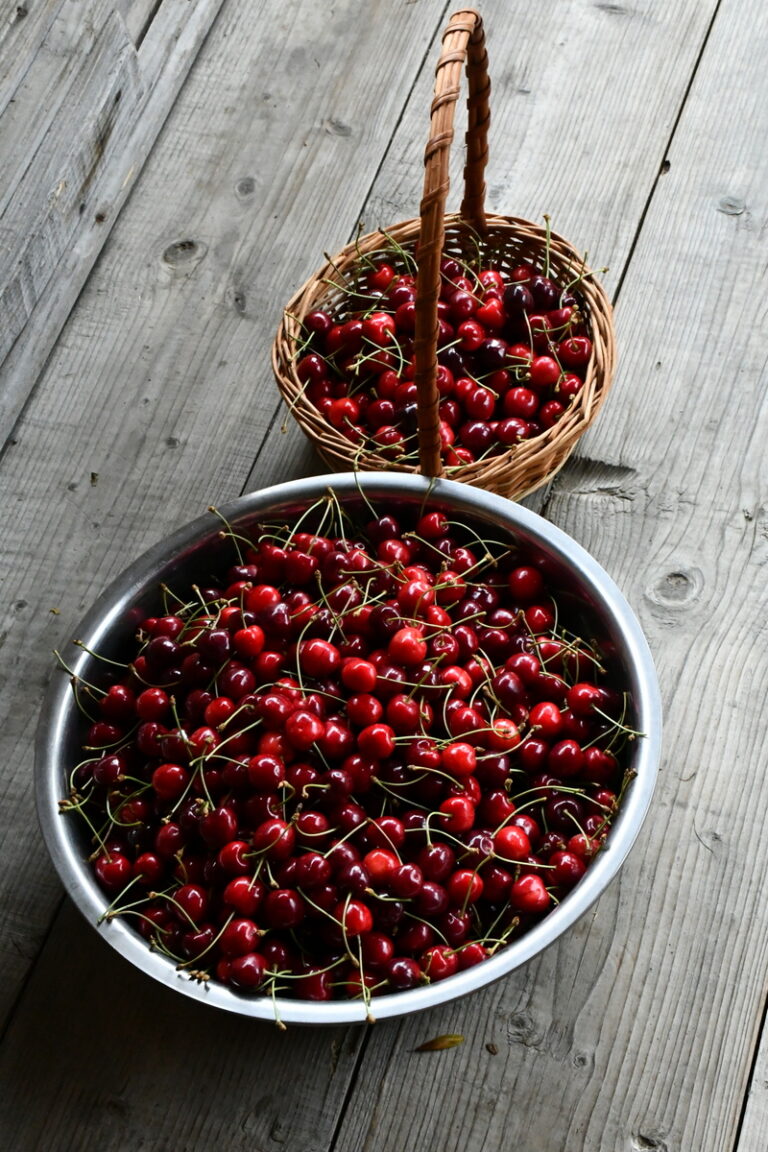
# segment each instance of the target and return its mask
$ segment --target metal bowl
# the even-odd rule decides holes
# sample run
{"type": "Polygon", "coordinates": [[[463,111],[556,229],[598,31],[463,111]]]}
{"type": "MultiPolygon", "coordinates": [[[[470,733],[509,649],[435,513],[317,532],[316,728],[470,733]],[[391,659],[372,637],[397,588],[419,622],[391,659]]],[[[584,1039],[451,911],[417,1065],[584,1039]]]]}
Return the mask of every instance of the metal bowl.
{"type": "MultiPolygon", "coordinates": [[[[599,853],[578,885],[543,920],[491,958],[446,980],[372,1000],[375,1018],[391,1017],[432,1007],[465,995],[502,977],[552,944],[588,910],[619,870],[637,836],[651,800],[660,756],[661,708],[657,678],[648,646],[635,616],[613,581],[591,556],[565,533],[535,514],[503,498],[458,483],[405,474],[345,473],[295,481],[244,496],[219,509],[234,528],[244,528],[266,518],[291,517],[332,488],[345,506],[360,500],[412,502],[450,510],[454,518],[463,516],[508,534],[545,560],[558,585],[576,599],[607,645],[631,695],[634,725],[645,735],[634,742],[631,766],[636,773],[610,830],[606,850],[599,853]]],[[[274,1019],[274,1007],[270,997],[241,995],[218,983],[200,985],[179,972],[171,959],[156,951],[120,918],[99,922],[107,903],[86,862],[89,849],[80,822],[59,813],[59,801],[66,793],[69,774],[77,760],[81,734],[80,720],[67,677],[56,675],[46,698],[38,730],[36,750],[36,791],[39,816],[46,844],[66,889],[84,916],[113,947],[141,970],[192,999],[247,1016],[274,1019]]],[[[74,634],[89,648],[107,656],[116,654],[135,631],[136,623],[157,606],[159,583],[193,582],[221,551],[220,520],[206,514],[150,549],[111,584],[91,609],[74,634]]],[[[367,1009],[361,1001],[311,1002],[278,998],[279,1016],[287,1022],[334,1024],[364,1021],[367,1009]]],[[[96,661],[81,648],[71,663],[76,674],[89,681],[96,661]]]]}

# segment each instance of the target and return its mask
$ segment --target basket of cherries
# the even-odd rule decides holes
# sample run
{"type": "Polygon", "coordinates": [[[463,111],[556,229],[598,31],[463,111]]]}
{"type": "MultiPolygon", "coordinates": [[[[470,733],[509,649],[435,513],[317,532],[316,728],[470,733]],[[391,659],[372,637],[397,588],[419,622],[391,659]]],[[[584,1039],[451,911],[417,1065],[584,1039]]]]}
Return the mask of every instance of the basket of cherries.
{"type": "Polygon", "coordinates": [[[544,483],[559,469],[597,413],[612,381],[615,350],[611,308],[603,289],[576,249],[550,229],[518,218],[486,213],[484,205],[490,87],[482,21],[476,11],[458,11],[448,23],[437,68],[420,217],[362,236],[331,258],[300,288],[286,308],[271,354],[276,379],[290,411],[332,468],[393,469],[448,476],[516,499],[544,483]],[[454,112],[465,63],[469,92],[464,196],[459,214],[445,215],[454,112]]]}

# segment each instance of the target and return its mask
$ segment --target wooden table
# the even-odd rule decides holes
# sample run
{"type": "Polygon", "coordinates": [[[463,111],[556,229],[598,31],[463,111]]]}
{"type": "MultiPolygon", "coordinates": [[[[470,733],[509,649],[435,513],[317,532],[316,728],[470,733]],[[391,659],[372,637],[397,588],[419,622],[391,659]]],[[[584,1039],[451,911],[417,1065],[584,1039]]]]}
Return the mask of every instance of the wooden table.
{"type": "MultiPolygon", "coordinates": [[[[466,1000],[417,1017],[365,1027],[289,1031],[204,1009],[140,976],[101,942],[64,897],[36,827],[32,786],[33,728],[57,648],[107,581],[153,542],[212,503],[321,467],[278,403],[267,356],[282,304],[327,251],[343,246],[362,218],[369,227],[413,216],[419,198],[432,69],[449,6],[441,0],[335,0],[226,0],[220,5],[172,5],[179,29],[165,29],[167,46],[190,34],[187,56],[144,132],[127,177],[113,149],[110,178],[80,213],[88,231],[66,234],[48,298],[12,331],[6,306],[0,317],[11,350],[0,475],[3,515],[0,940],[3,967],[0,1120],[4,1149],[196,1150],[201,1149],[577,1152],[757,1152],[768,1147],[768,1048],[764,1026],[768,961],[765,874],[768,511],[766,365],[768,23],[760,0],[642,0],[623,2],[483,0],[494,89],[488,200],[494,210],[552,221],[601,267],[615,301],[620,359],[615,388],[594,429],[537,504],[611,571],[639,615],[657,661],[666,710],[665,754],[652,812],[621,876],[571,934],[520,971],[466,1000]],[[464,1034],[462,1046],[418,1055],[417,1044],[446,1032],[464,1034]],[[174,104],[177,89],[210,24],[210,30],[174,104]]],[[[114,16],[130,33],[122,61],[136,93],[149,91],[139,45],[155,4],[122,2],[114,16]]],[[[34,20],[24,51],[32,62],[57,5],[4,5],[5,31],[34,20]]],[[[86,6],[66,6],[76,34],[45,99],[70,80],[86,6]]],[[[36,140],[0,135],[0,158],[19,165],[36,140]]],[[[11,205],[37,236],[27,200],[11,205]]],[[[87,110],[70,103],[73,132],[87,110]]],[[[99,20],[116,5],[93,4],[99,20]]]]}

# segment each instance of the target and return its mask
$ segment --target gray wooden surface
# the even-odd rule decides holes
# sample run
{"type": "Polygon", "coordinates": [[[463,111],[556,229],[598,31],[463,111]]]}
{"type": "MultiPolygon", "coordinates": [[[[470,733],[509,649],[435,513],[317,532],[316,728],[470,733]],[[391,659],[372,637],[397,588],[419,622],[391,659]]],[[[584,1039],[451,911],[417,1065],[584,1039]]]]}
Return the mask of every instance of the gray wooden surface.
{"type": "MultiPolygon", "coordinates": [[[[437,35],[451,7],[440,0],[340,0],[327,7],[304,0],[225,0],[175,105],[47,361],[38,360],[25,405],[0,457],[2,697],[0,720],[0,1012],[0,1136],[12,1149],[208,1149],[463,1152],[763,1152],[768,1146],[768,1045],[763,1034],[768,958],[764,887],[766,616],[767,513],[765,348],[768,29],[760,0],[641,0],[631,6],[570,1],[484,0],[493,88],[489,201],[493,209],[540,218],[543,211],[600,266],[616,298],[620,365],[614,392],[577,454],[538,503],[612,572],[641,618],[657,661],[666,709],[665,756],[651,815],[619,879],[570,935],[512,977],[460,1003],[407,1020],[310,1032],[229,1019],[173,996],[132,971],[101,942],[64,899],[36,829],[31,782],[31,738],[55,648],[110,577],[170,528],[240,491],[321,468],[295,427],[284,431],[266,356],[282,303],[326,251],[343,245],[361,217],[370,227],[414,215],[437,35]],[[466,1042],[452,1051],[415,1055],[416,1044],[440,1032],[462,1032],[466,1042]]],[[[50,25],[50,4],[31,5],[24,49],[31,62],[50,25]]],[[[139,47],[152,4],[121,4],[127,35],[139,47]]],[[[0,37],[0,80],[7,74],[0,37]]]]}

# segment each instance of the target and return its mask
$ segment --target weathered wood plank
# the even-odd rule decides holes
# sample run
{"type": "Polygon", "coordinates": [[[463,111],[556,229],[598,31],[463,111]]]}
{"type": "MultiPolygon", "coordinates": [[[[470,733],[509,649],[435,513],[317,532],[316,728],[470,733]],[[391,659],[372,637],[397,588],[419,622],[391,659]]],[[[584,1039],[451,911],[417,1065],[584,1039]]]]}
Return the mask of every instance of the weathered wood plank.
{"type": "Polygon", "coordinates": [[[144,36],[162,0],[120,0],[120,8],[128,31],[135,43],[140,43],[144,36]]]}
{"type": "MultiPolygon", "coordinates": [[[[242,0],[226,6],[190,85],[184,92],[123,222],[119,221],[95,278],[86,289],[0,464],[0,488],[4,495],[3,582],[0,634],[4,634],[2,756],[6,769],[0,778],[0,824],[5,862],[0,874],[0,949],[6,977],[0,986],[0,1008],[7,1011],[52,915],[59,892],[39,843],[28,835],[32,825],[31,738],[43,685],[52,673],[51,649],[61,643],[106,580],[152,541],[208,504],[239,492],[276,400],[266,368],[254,367],[307,256],[302,236],[353,223],[423,55],[443,12],[417,5],[371,5],[364,30],[356,27],[354,0],[337,6],[333,20],[308,1],[288,6],[275,0],[259,5],[242,0]],[[377,86],[355,60],[376,48],[384,62],[377,86]],[[334,176],[354,152],[360,166],[342,190],[334,176]]],[[[155,19],[140,51],[154,51],[155,19]]]]}
{"type": "MultiPolygon", "coordinates": [[[[12,100],[0,118],[0,135],[3,163],[0,172],[0,219],[7,228],[4,218],[25,178],[28,186],[16,199],[23,199],[29,210],[29,224],[55,189],[56,182],[50,187],[44,178],[30,188],[29,173],[56,118],[61,116],[64,103],[81,105],[83,82],[78,70],[81,63],[92,69],[94,42],[113,10],[111,0],[94,0],[84,9],[81,3],[75,10],[76,0],[65,1],[14,92],[12,100]]],[[[13,264],[9,248],[3,243],[0,273],[4,285],[12,274],[13,264]]],[[[113,28],[113,39],[119,39],[119,32],[113,28]]]]}
{"type": "MultiPolygon", "coordinates": [[[[282,5],[279,28],[264,29],[263,88],[285,102],[283,118],[252,96],[237,69],[255,62],[230,14],[217,27],[218,68],[207,52],[68,326],[0,469],[11,511],[6,542],[19,604],[34,590],[6,641],[9,667],[28,687],[9,696],[7,805],[0,807],[9,829],[28,825],[29,686],[46,676],[42,648],[62,634],[110,572],[180,519],[238,490],[275,409],[264,357],[281,300],[316,262],[315,252],[345,239],[367,189],[357,170],[359,151],[375,171],[375,131],[383,132],[395,105],[366,69],[364,84],[347,40],[313,86],[309,44],[319,46],[320,70],[352,8],[336,9],[331,30],[304,7],[301,36],[282,5]],[[52,600],[66,616],[42,622],[42,610],[52,600]],[[286,67],[288,38],[306,50],[286,67]],[[338,125],[352,127],[355,155],[338,125]],[[354,136],[367,114],[372,127],[354,136]],[[339,194],[338,167],[348,173],[339,194]]],[[[675,1013],[676,983],[666,993],[655,972],[665,964],[673,902],[684,920],[684,890],[678,887],[641,939],[645,911],[634,892],[663,888],[657,829],[650,830],[622,878],[569,940],[513,979],[452,1009],[375,1030],[338,1147],[487,1149],[516,1144],[522,1149],[718,1147],[715,1142],[679,1142],[677,1128],[655,1127],[655,1047],[678,1053],[688,1019],[675,1013]],[[640,1008],[649,1034],[633,1081],[618,1005],[640,1008]],[[453,1052],[410,1056],[415,1043],[445,1030],[464,1032],[468,1042],[453,1052]],[[667,1027],[654,1033],[652,1010],[667,1027]],[[609,1100],[620,1119],[605,1120],[609,1100]],[[654,854],[643,848],[654,830],[654,854]]],[[[534,182],[546,164],[546,130],[529,180],[514,154],[501,158],[521,200],[493,204],[534,214],[568,198],[585,174],[590,129],[606,145],[605,116],[623,117],[628,98],[643,148],[618,150],[610,209],[585,199],[564,229],[621,269],[711,11],[692,4],[646,6],[627,17],[605,5],[598,36],[587,4],[532,13],[489,1],[485,8],[490,30],[502,29],[496,58],[513,59],[522,27],[542,72],[560,39],[572,45],[560,62],[565,90],[580,56],[572,42],[582,26],[595,75],[610,72],[595,121],[577,101],[565,119],[577,140],[542,206],[534,182]],[[625,91],[623,78],[639,55],[646,65],[640,90],[625,91]],[[607,254],[592,244],[593,224],[609,242],[607,254]]],[[[8,1107],[17,1111],[28,1097],[20,1069],[37,1071],[38,1105],[73,1145],[80,1126],[70,1116],[72,1072],[99,1080],[99,1146],[116,1149],[132,1143],[118,1109],[103,1105],[113,1083],[124,1085],[134,1143],[151,1132],[156,1147],[204,1147],[214,1138],[237,1147],[244,1115],[230,1098],[194,1119],[167,1104],[171,1089],[154,1056],[158,1002],[134,994],[128,1001],[141,1026],[111,1017],[108,1059],[94,1036],[104,1015],[93,1012],[68,1060],[23,1039],[45,1035],[44,1003],[54,992],[72,935],[67,919],[57,923],[0,1053],[14,1079],[8,1107]]],[[[587,528],[570,509],[586,501],[576,492],[556,497],[554,513],[626,579],[641,549],[621,527],[616,492],[596,498],[587,528]]],[[[38,855],[14,838],[4,879],[14,900],[10,922],[30,950],[56,890],[38,855]],[[18,876],[36,895],[26,906],[18,876]]],[[[359,58],[371,60],[374,44],[390,44],[404,94],[419,57],[413,42],[429,32],[423,5],[376,7],[371,37],[360,44],[359,58]]],[[[228,1024],[216,1017],[193,1052],[177,1022],[162,1054],[203,1093],[227,1054],[228,1024]]],[[[414,146],[407,117],[387,161],[397,172],[416,148],[383,220],[411,214],[420,181],[421,127],[414,146]]],[[[117,982],[109,962],[90,964],[89,942],[65,970],[89,1006],[107,1004],[117,982]]],[[[271,435],[251,479],[263,483],[310,463],[297,434],[271,435]]],[[[712,856],[687,838],[678,865],[703,872],[711,890],[728,863],[711,837],[712,856]]],[[[705,988],[713,945],[688,929],[683,947],[705,988]]],[[[642,442],[653,439],[619,385],[612,403],[642,442]]],[[[679,330],[665,331],[661,316],[672,297],[660,284],[656,325],[673,349],[679,330]]],[[[670,852],[681,829],[667,796],[662,805],[670,852]]],[[[726,913],[697,889],[695,898],[717,918],[716,939],[726,913]]],[[[722,1032],[704,1033],[703,1005],[696,1003],[703,1044],[716,1048],[722,1032]]],[[[607,441],[589,452],[627,468],[607,441]]],[[[677,608],[681,639],[701,625],[677,608]]],[[[672,515],[689,516],[689,504],[671,505],[662,530],[669,535],[672,515]]],[[[534,144],[549,116],[543,107],[526,139],[534,144]]],[[[616,474],[597,469],[597,482],[622,491],[616,474]]],[[[671,1081],[684,1104],[691,1105],[692,1083],[671,1081]]],[[[303,1077],[303,1048],[297,1045],[291,1070],[303,1077]]],[[[649,255],[643,270],[646,283],[660,271],[649,255]]],[[[673,660],[663,670],[668,685],[679,669],[673,660]]],[[[637,532],[652,531],[639,514],[637,532]]],[[[260,1128],[258,1146],[272,1146],[260,1128]]],[[[416,87],[426,96],[426,74],[416,87]]]]}
{"type": "Polygon", "coordinates": [[[66,956],[43,958],[34,978],[47,988],[45,1009],[32,1025],[19,1018],[9,1027],[0,1054],[0,1132],[5,1134],[4,1146],[19,1152],[54,1148],[59,1152],[96,1148],[117,1152],[145,1148],[158,1152],[179,1152],[216,1147],[234,1151],[284,1147],[309,1152],[326,1152],[363,1035],[363,1029],[290,1029],[283,1034],[272,1024],[221,1013],[179,997],[144,977],[99,941],[71,905],[67,905],[56,928],[66,941],[66,956]],[[55,1093],[44,1106],[19,1108],[20,1100],[29,1100],[29,1067],[42,1058],[57,1068],[55,1093]]]}
{"type": "Polygon", "coordinates": [[[764,1152],[768,1127],[768,1038],[763,1028],[760,1040],[757,1057],[750,1082],[738,1140],[735,1146],[735,1152],[764,1152]]]}
{"type": "Polygon", "coordinates": [[[0,277],[0,307],[4,319],[0,331],[0,362],[5,358],[32,315],[46,287],[66,252],[71,250],[76,232],[84,227],[82,219],[89,193],[112,149],[111,138],[119,135],[141,94],[136,53],[121,18],[114,12],[97,33],[92,49],[79,66],[74,83],[68,88],[62,114],[54,117],[33,160],[9,196],[0,220],[3,267],[0,277]]]}
{"type": "MultiPolygon", "coordinates": [[[[619,881],[569,938],[503,984],[462,1004],[373,1034],[337,1144],[338,1152],[411,1146],[431,1150],[513,1148],[525,1151],[724,1149],[733,1147],[767,985],[763,816],[768,794],[762,762],[768,663],[761,641],[767,604],[765,577],[768,531],[764,447],[768,433],[763,320],[766,289],[766,156],[760,145],[767,129],[768,79],[765,74],[766,29],[757,12],[724,0],[667,158],[671,166],[658,185],[622,290],[619,324],[621,367],[617,387],[579,456],[555,481],[547,514],[589,548],[614,574],[641,616],[659,666],[667,710],[665,762],[651,818],[619,881]],[[436,1057],[408,1055],[417,1041],[440,1032],[464,1032],[466,1044],[436,1057]]],[[[755,1092],[740,1146],[765,1149],[765,1110],[755,1092]]],[[[756,1076],[765,1079],[764,1056],[756,1076]]]]}
{"type": "Polygon", "coordinates": [[[2,115],[18,86],[23,79],[37,51],[44,40],[58,12],[68,4],[69,0],[4,0],[0,9],[0,115],[2,115]]]}
{"type": "MultiPolygon", "coordinates": [[[[166,0],[158,11],[138,54],[119,14],[113,11],[101,27],[97,19],[104,7],[103,0],[92,9],[79,11],[79,24],[96,29],[92,52],[87,52],[88,36],[74,44],[84,54],[70,62],[76,76],[63,98],[54,101],[55,115],[43,107],[43,115],[33,119],[32,138],[46,128],[18,184],[12,176],[0,224],[3,258],[0,295],[4,315],[0,335],[0,437],[7,437],[146,157],[222,0],[166,0]]],[[[25,105],[41,96],[36,82],[48,83],[43,61],[42,78],[38,67],[25,93],[25,105]]],[[[61,21],[71,33],[72,11],[62,10],[61,21]]],[[[56,24],[52,30],[55,46],[64,34],[56,24]]],[[[13,123],[25,123],[16,115],[13,123]]]]}

